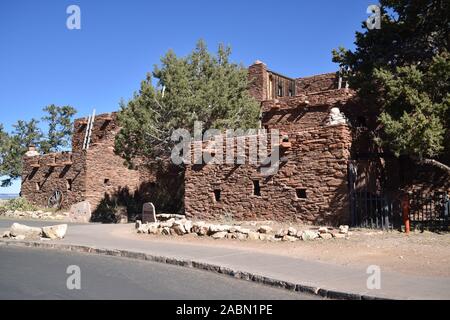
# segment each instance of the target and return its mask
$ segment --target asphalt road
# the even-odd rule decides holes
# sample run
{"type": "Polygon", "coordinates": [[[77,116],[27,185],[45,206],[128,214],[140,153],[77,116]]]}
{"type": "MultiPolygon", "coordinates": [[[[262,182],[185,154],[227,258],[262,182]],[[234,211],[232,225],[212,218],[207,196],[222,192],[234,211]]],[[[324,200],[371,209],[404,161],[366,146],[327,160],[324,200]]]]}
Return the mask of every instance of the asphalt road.
{"type": "Polygon", "coordinates": [[[191,299],[195,300],[234,299],[240,300],[251,299],[269,300],[286,299],[317,299],[317,297],[287,291],[211,273],[198,270],[150,262],[113,257],[108,257],[51,250],[20,248],[15,248],[0,246],[0,299],[35,299],[39,300],[56,299],[135,299],[154,300],[191,299]],[[79,266],[81,290],[68,290],[67,285],[67,279],[72,275],[67,273],[67,268],[72,265],[79,266]]]}

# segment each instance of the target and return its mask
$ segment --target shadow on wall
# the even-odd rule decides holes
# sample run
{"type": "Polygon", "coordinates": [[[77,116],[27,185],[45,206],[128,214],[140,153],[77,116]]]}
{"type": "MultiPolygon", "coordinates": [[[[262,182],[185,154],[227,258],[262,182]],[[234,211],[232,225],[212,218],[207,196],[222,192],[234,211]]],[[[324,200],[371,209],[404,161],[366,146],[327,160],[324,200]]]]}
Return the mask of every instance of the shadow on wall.
{"type": "Polygon", "coordinates": [[[180,170],[175,170],[167,171],[162,169],[154,172],[155,178],[153,182],[145,182],[140,185],[137,191],[130,191],[128,187],[122,188],[117,188],[114,193],[105,193],[103,198],[97,207],[92,213],[91,222],[110,223],[118,223],[126,221],[134,221],[142,218],[142,208],[144,203],[148,202],[152,202],[155,206],[157,213],[169,213],[184,214],[184,171],[180,170]]]}
{"type": "Polygon", "coordinates": [[[91,222],[110,223],[119,223],[123,221],[131,221],[135,220],[137,212],[139,212],[142,207],[139,192],[132,192],[127,188],[119,188],[112,194],[105,193],[104,198],[100,202],[96,209],[93,212],[91,218],[91,222]]]}

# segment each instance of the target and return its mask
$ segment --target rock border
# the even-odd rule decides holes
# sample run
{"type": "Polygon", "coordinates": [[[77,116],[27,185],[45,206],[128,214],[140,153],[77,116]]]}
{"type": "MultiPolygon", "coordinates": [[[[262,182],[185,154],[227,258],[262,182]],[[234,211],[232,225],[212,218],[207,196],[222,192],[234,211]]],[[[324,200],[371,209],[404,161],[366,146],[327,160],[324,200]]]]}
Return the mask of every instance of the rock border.
{"type": "Polygon", "coordinates": [[[264,285],[285,290],[309,294],[335,300],[395,300],[391,299],[362,294],[327,289],[298,283],[294,283],[277,279],[246,271],[242,271],[230,268],[199,261],[171,257],[126,250],[99,248],[89,246],[29,241],[5,240],[0,239],[0,245],[33,248],[49,249],[107,256],[127,258],[137,260],[154,262],[201,270],[229,276],[238,279],[253,282],[264,285]]]}

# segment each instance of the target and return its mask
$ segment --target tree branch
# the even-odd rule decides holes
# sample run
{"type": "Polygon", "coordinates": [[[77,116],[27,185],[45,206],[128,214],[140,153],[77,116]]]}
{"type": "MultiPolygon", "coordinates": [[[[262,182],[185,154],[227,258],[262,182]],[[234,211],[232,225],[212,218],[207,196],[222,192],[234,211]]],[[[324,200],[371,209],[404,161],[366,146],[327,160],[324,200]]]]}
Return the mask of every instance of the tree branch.
{"type": "Polygon", "coordinates": [[[435,167],[439,168],[444,171],[450,176],[450,166],[447,166],[447,165],[433,159],[421,159],[417,157],[412,157],[415,161],[421,164],[431,165],[435,167]]]}

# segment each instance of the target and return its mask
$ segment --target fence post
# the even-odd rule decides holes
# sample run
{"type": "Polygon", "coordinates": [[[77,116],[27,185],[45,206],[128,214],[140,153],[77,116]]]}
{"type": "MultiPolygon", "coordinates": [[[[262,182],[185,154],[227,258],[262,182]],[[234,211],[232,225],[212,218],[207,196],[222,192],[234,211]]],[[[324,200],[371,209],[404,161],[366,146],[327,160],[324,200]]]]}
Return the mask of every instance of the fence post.
{"type": "Polygon", "coordinates": [[[406,234],[409,234],[410,232],[410,220],[409,216],[410,210],[410,206],[409,197],[407,193],[406,193],[404,194],[403,194],[401,203],[402,205],[402,212],[403,222],[405,226],[405,230],[406,234]]]}

